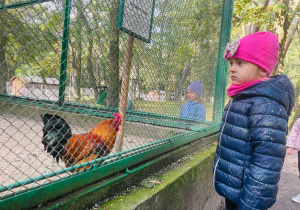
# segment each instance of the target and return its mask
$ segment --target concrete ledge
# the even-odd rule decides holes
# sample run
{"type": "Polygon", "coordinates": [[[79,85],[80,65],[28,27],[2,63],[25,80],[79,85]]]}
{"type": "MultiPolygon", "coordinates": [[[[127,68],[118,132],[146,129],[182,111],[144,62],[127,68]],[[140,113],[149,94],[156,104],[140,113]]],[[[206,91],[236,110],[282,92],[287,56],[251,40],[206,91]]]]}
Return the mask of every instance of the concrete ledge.
{"type": "Polygon", "coordinates": [[[177,149],[124,171],[93,184],[85,187],[80,190],[70,193],[60,198],[38,206],[34,209],[70,209],[75,210],[95,207],[96,203],[103,208],[109,206],[109,209],[149,209],[168,209],[169,205],[171,209],[205,209],[205,206],[219,206],[220,203],[212,186],[212,172],[215,150],[215,145],[212,143],[218,139],[216,133],[183,146],[177,149]],[[161,181],[161,185],[158,184],[148,187],[151,180],[161,181]],[[128,192],[128,188],[132,189],[132,185],[137,188],[128,192]],[[121,195],[124,197],[117,197],[121,195]],[[192,155],[190,154],[198,152],[192,155]]]}
{"type": "Polygon", "coordinates": [[[213,176],[212,172],[214,159],[215,146],[213,144],[209,149],[198,154],[189,155],[178,161],[173,165],[161,171],[157,174],[147,177],[138,184],[137,187],[128,192],[124,192],[118,197],[102,204],[98,209],[170,209],[174,210],[176,209],[180,210],[185,209],[217,209],[220,207],[222,198],[214,191],[212,182],[213,176]],[[151,181],[158,182],[151,188],[151,181]]]}

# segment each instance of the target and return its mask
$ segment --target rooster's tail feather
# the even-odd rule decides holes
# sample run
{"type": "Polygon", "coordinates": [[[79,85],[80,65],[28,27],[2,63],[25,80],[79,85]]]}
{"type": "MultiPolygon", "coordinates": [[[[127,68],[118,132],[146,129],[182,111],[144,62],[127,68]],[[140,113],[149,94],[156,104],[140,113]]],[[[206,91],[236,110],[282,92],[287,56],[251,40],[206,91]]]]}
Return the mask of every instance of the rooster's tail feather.
{"type": "Polygon", "coordinates": [[[42,115],[41,115],[44,125],[42,142],[44,146],[44,150],[47,150],[47,154],[48,153],[53,156],[54,160],[55,158],[58,163],[60,157],[61,159],[64,155],[64,147],[72,136],[71,128],[70,127],[64,119],[56,115],[46,114],[42,115]]]}

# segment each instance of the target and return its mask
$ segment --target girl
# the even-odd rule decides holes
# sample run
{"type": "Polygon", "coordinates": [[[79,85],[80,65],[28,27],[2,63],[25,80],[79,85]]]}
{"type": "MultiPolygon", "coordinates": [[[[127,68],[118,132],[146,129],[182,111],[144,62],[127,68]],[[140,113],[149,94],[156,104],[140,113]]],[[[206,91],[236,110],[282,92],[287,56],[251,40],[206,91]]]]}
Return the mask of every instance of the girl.
{"type": "Polygon", "coordinates": [[[200,103],[200,97],[202,93],[203,89],[203,84],[199,81],[195,81],[189,85],[187,89],[187,94],[188,102],[182,106],[180,113],[180,119],[197,120],[205,120],[206,118],[206,110],[204,105],[200,103]]]}
{"type": "MultiPolygon", "coordinates": [[[[299,179],[300,177],[300,141],[300,118],[298,118],[293,126],[290,134],[287,141],[287,154],[289,155],[293,152],[293,148],[294,149],[298,150],[298,161],[299,179]]],[[[300,203],[300,195],[299,193],[296,197],[292,198],[293,201],[297,203],[300,203]]]]}
{"type": "Polygon", "coordinates": [[[259,32],[248,35],[231,45],[228,44],[224,53],[224,58],[230,62],[230,74],[232,83],[227,92],[231,99],[225,108],[221,124],[215,159],[214,172],[214,186],[217,192],[225,198],[226,209],[268,209],[275,203],[280,175],[286,152],[286,141],[288,117],[290,116],[294,103],[294,88],[287,76],[283,75],[268,77],[272,72],[278,62],[279,46],[277,36],[269,32],[259,32]]]}

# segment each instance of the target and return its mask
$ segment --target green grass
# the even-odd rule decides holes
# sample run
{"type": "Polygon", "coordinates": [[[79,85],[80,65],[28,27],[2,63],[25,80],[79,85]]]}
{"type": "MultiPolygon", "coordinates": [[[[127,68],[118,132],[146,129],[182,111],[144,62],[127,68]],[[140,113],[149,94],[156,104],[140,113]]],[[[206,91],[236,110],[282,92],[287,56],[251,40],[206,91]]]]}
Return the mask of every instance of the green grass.
{"type": "MultiPolygon", "coordinates": [[[[154,113],[163,114],[174,116],[179,116],[179,115],[182,105],[186,103],[187,102],[177,101],[153,101],[135,100],[134,102],[133,100],[134,108],[135,110],[154,113]]],[[[94,98],[90,97],[82,97],[83,100],[79,101],[73,98],[71,98],[70,102],[78,103],[82,103],[96,106],[100,106],[94,98]]],[[[211,103],[205,103],[206,111],[206,116],[207,120],[212,120],[213,108],[213,104],[211,103]]]]}
{"type": "MultiPolygon", "coordinates": [[[[145,101],[141,100],[139,101],[135,101],[134,104],[135,109],[140,111],[156,113],[171,115],[175,116],[179,116],[180,111],[183,104],[187,102],[175,101],[145,101]]],[[[211,103],[205,103],[206,110],[206,114],[207,120],[212,120],[213,108],[213,104],[211,103]]]]}

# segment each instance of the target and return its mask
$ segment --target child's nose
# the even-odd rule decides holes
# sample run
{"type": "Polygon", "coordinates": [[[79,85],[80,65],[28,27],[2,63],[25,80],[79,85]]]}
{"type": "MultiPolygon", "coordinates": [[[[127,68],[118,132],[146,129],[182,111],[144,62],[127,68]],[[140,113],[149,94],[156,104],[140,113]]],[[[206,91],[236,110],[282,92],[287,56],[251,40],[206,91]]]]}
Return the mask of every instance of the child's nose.
{"type": "Polygon", "coordinates": [[[231,65],[230,70],[230,72],[236,72],[236,70],[233,65],[231,65]]]}

